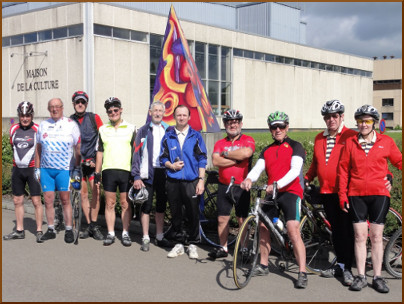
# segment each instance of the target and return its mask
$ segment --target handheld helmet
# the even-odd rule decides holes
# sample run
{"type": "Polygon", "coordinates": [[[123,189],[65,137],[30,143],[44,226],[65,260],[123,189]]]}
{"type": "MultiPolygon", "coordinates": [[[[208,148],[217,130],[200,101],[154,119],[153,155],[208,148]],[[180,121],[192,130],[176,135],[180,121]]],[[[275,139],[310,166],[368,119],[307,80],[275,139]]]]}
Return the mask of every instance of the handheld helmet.
{"type": "Polygon", "coordinates": [[[105,101],[104,106],[106,109],[107,110],[111,107],[113,106],[121,108],[121,102],[118,98],[114,97],[110,97],[105,101]]]}
{"type": "Polygon", "coordinates": [[[243,117],[243,116],[239,110],[229,109],[224,113],[222,118],[223,122],[224,123],[230,120],[237,120],[242,121],[243,117]]]}
{"type": "Polygon", "coordinates": [[[135,204],[142,204],[146,201],[148,200],[149,193],[145,187],[143,187],[140,189],[136,189],[133,187],[131,187],[128,194],[129,199],[135,204]]]}
{"type": "Polygon", "coordinates": [[[277,111],[273,113],[272,113],[269,115],[267,120],[268,126],[274,125],[274,124],[278,123],[282,123],[289,124],[289,118],[287,114],[283,112],[277,111]]]}
{"type": "Polygon", "coordinates": [[[370,105],[367,105],[367,104],[358,108],[355,112],[354,116],[355,120],[359,117],[363,115],[368,115],[375,119],[375,121],[379,121],[380,117],[380,115],[377,110],[377,109],[370,105]]]}
{"type": "Polygon", "coordinates": [[[344,105],[338,100],[328,100],[323,106],[321,110],[321,115],[324,116],[328,114],[336,113],[340,113],[340,114],[344,113],[345,109],[344,105]]]}
{"type": "Polygon", "coordinates": [[[17,108],[17,111],[18,115],[33,115],[34,111],[33,104],[27,101],[20,102],[17,108]]]}
{"type": "Polygon", "coordinates": [[[89,99],[88,94],[83,91],[77,91],[73,94],[72,98],[72,102],[74,102],[81,99],[85,100],[86,103],[88,103],[89,99]]]}

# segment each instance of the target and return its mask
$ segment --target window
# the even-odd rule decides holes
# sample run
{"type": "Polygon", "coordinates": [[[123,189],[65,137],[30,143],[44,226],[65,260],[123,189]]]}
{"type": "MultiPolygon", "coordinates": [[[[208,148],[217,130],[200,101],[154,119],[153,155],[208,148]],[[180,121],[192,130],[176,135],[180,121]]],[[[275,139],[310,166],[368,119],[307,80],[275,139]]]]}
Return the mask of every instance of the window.
{"type": "Polygon", "coordinates": [[[328,71],[333,71],[333,65],[327,65],[329,64],[325,65],[325,69],[328,71]]]}
{"type": "Polygon", "coordinates": [[[263,53],[259,52],[254,52],[254,59],[260,60],[264,60],[265,56],[263,53]]]}
{"type": "Polygon", "coordinates": [[[386,98],[382,99],[382,106],[394,106],[394,99],[392,98],[386,98]]]}
{"type": "Polygon", "coordinates": [[[302,66],[305,67],[310,67],[310,61],[302,60],[302,66]]]}
{"type": "Polygon", "coordinates": [[[303,65],[302,64],[302,61],[298,59],[294,59],[294,65],[299,66],[303,65]]]}
{"type": "Polygon", "coordinates": [[[24,34],[24,43],[32,43],[37,42],[37,32],[33,33],[24,34]]]}
{"type": "Polygon", "coordinates": [[[233,54],[234,56],[243,57],[243,50],[234,48],[233,50],[233,54]]]}
{"type": "Polygon", "coordinates": [[[275,62],[280,63],[284,63],[284,57],[280,56],[275,56],[275,62]]]}
{"type": "Polygon", "coordinates": [[[206,79],[206,59],[205,57],[206,51],[205,52],[206,44],[199,42],[195,42],[195,63],[202,79],[206,79]]]}
{"type": "Polygon", "coordinates": [[[247,58],[253,59],[254,57],[254,53],[253,51],[245,50],[244,51],[244,57],[247,58]]]}
{"type": "Polygon", "coordinates": [[[97,24],[94,24],[94,34],[98,35],[107,36],[112,36],[112,29],[111,27],[97,24]]]}
{"type": "Polygon", "coordinates": [[[43,30],[45,31],[40,31],[38,34],[39,41],[44,41],[53,39],[52,38],[52,30],[43,30]]]}
{"type": "Polygon", "coordinates": [[[14,45],[23,44],[23,35],[15,35],[17,36],[12,36],[11,39],[11,45],[14,45]]]}
{"type": "Polygon", "coordinates": [[[11,40],[10,37],[2,37],[2,47],[9,46],[11,44],[11,40]]]}
{"type": "Polygon", "coordinates": [[[224,81],[230,81],[231,79],[231,49],[227,47],[221,47],[221,80],[224,81]]]}
{"type": "Polygon", "coordinates": [[[61,28],[53,29],[53,38],[55,39],[67,37],[67,27],[63,27],[61,28]]]}
{"type": "Polygon", "coordinates": [[[275,56],[270,54],[265,54],[265,60],[267,61],[274,62],[275,60],[275,56]]]}
{"type": "Polygon", "coordinates": [[[217,45],[209,45],[208,50],[208,63],[209,69],[208,76],[209,80],[219,80],[219,58],[218,54],[219,48],[217,45]]]}
{"type": "Polygon", "coordinates": [[[283,63],[287,64],[292,65],[294,64],[294,59],[293,58],[285,57],[285,62],[283,63]]]}
{"type": "Polygon", "coordinates": [[[69,33],[69,37],[74,36],[78,36],[83,35],[83,25],[81,24],[76,24],[78,25],[69,26],[68,29],[69,33]]]}
{"type": "Polygon", "coordinates": [[[147,34],[145,33],[131,30],[130,33],[131,33],[131,37],[130,39],[132,40],[144,42],[147,42],[147,34]]]}
{"type": "Polygon", "coordinates": [[[394,115],[393,114],[395,113],[382,113],[382,119],[388,120],[392,120],[394,119],[394,115]]]}
{"type": "Polygon", "coordinates": [[[153,91],[156,75],[160,58],[161,54],[162,46],[164,37],[162,35],[158,35],[150,34],[150,85],[151,97],[153,91]]]}
{"type": "Polygon", "coordinates": [[[216,115],[220,115],[219,102],[219,81],[215,81],[209,80],[207,90],[207,94],[213,111],[216,115]]]}
{"type": "Polygon", "coordinates": [[[118,38],[125,39],[129,40],[130,36],[130,31],[126,29],[118,28],[113,28],[113,37],[118,38]]]}

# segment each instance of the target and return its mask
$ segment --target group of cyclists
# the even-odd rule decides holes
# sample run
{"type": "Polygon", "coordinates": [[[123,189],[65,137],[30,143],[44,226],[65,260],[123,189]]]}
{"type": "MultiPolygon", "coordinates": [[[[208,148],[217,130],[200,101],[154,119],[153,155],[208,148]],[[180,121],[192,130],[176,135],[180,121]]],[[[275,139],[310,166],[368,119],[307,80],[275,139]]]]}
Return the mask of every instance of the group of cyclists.
{"type": "MultiPolygon", "coordinates": [[[[156,228],[155,245],[172,249],[167,254],[171,259],[188,252],[190,259],[198,259],[197,246],[200,242],[199,227],[199,201],[204,192],[204,181],[208,155],[202,136],[189,125],[190,111],[185,105],[178,105],[174,111],[175,126],[170,127],[163,121],[165,104],[157,100],[150,105],[148,122],[139,129],[122,118],[122,102],[116,97],[107,98],[104,105],[109,120],[105,125],[98,115],[87,111],[89,97],[84,91],[77,91],[72,95],[73,114],[68,118],[63,115],[64,104],[60,98],[53,98],[48,103],[50,118],[37,125],[33,122],[34,108],[30,102],[22,101],[17,108],[19,122],[10,127],[10,143],[13,148],[12,194],[15,206],[16,224],[15,230],[2,238],[8,240],[25,238],[23,222],[25,185],[28,185],[35,211],[37,227],[36,240],[38,244],[56,237],[54,222],[55,212],[53,205],[56,190],[62,203],[65,223],[65,243],[73,243],[72,222],[69,185],[71,180],[81,181],[81,203],[87,224],[80,233],[80,238],[92,237],[107,246],[115,243],[115,208],[118,188],[123,226],[121,241],[124,246],[132,246],[128,228],[134,211],[130,201],[140,206],[140,220],[142,228],[142,243],[140,249],[145,252],[150,250],[149,226],[155,191],[155,216],[156,228]],[[107,225],[107,236],[103,235],[97,222],[100,205],[101,182],[105,196],[105,217],[107,225]],[[164,232],[164,216],[168,201],[171,215],[171,228],[164,232]],[[48,229],[42,234],[43,207],[39,197],[43,191],[48,229]],[[184,228],[184,216],[188,227],[184,228]]],[[[345,106],[338,100],[329,100],[320,110],[327,128],[315,137],[313,159],[309,170],[303,178],[302,170],[306,154],[302,144],[288,137],[289,118],[286,113],[278,111],[269,114],[267,121],[273,142],[262,150],[252,169],[252,159],[255,148],[255,139],[242,133],[243,116],[239,110],[229,109],[222,116],[226,137],[216,142],[211,156],[213,165],[219,169],[219,180],[217,200],[218,233],[221,246],[208,253],[209,259],[227,258],[228,254],[229,217],[234,206],[239,226],[248,215],[250,204],[250,189],[265,169],[267,176],[266,195],[271,197],[276,180],[278,206],[284,215],[288,234],[299,269],[295,288],[306,288],[308,284],[305,264],[306,252],[299,229],[300,209],[304,188],[317,177],[324,208],[332,228],[332,239],[338,261],[334,268],[324,270],[321,275],[325,277],[342,277],[342,283],[356,292],[367,286],[365,268],[368,231],[367,218],[370,222],[369,235],[372,245],[373,274],[372,287],[379,292],[386,293],[390,290],[381,275],[383,249],[382,234],[390,199],[392,176],[388,169],[387,159],[398,169],[402,170],[402,155],[392,138],[374,131],[381,116],[372,105],[358,107],[354,114],[359,133],[344,126],[345,106]],[[225,194],[233,176],[235,185],[232,200],[225,194]],[[354,278],[351,270],[355,259],[358,273],[354,278]]],[[[252,276],[269,275],[268,258],[271,249],[269,229],[262,223],[260,229],[260,261],[253,270],[252,276]]],[[[274,206],[264,206],[263,209],[271,219],[278,216],[274,206]]]]}

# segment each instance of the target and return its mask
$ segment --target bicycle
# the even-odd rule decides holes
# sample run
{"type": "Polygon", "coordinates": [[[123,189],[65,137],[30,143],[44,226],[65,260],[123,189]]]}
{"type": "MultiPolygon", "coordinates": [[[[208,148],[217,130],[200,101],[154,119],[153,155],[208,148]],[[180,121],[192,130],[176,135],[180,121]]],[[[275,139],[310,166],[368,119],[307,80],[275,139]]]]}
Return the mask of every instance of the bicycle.
{"type": "MultiPolygon", "coordinates": [[[[261,222],[270,230],[270,234],[274,234],[276,241],[281,249],[282,258],[287,262],[294,260],[293,247],[285,230],[281,231],[278,230],[270,219],[261,209],[261,205],[271,205],[278,208],[277,201],[277,190],[276,182],[274,182],[274,191],[271,200],[267,201],[261,198],[262,192],[265,192],[267,186],[252,186],[250,191],[256,191],[257,194],[254,205],[249,215],[242,225],[238,234],[234,250],[233,265],[233,278],[236,285],[240,289],[245,287],[249,282],[252,275],[252,271],[256,265],[260,254],[259,242],[260,238],[259,233],[259,226],[261,222]]],[[[279,267],[281,271],[285,270],[288,267],[281,263],[279,267]]]]}
{"type": "MultiPolygon", "coordinates": [[[[217,228],[218,224],[217,219],[218,218],[217,211],[217,199],[219,179],[218,178],[218,171],[206,171],[207,177],[205,184],[205,192],[203,198],[200,202],[200,231],[201,241],[203,240],[207,243],[211,245],[216,247],[220,247],[220,242],[217,228]]],[[[234,244],[237,236],[238,230],[236,227],[230,227],[230,232],[228,236],[228,247],[234,244]]],[[[232,186],[232,182],[231,184],[228,189],[232,186]]]]}
{"type": "Polygon", "coordinates": [[[386,271],[391,275],[396,278],[402,278],[402,227],[399,228],[391,237],[385,248],[383,257],[383,261],[386,271]]]}

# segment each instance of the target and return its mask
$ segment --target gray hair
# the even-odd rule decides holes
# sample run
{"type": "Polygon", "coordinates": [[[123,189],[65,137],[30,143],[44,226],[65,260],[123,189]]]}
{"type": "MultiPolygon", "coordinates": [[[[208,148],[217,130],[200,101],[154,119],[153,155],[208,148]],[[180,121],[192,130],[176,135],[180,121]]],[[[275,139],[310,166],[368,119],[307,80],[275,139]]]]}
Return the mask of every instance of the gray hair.
{"type": "Polygon", "coordinates": [[[165,111],[165,104],[163,102],[159,101],[156,101],[152,103],[151,104],[149,108],[151,110],[156,106],[162,106],[163,110],[164,113],[165,111]]]}
{"type": "Polygon", "coordinates": [[[55,100],[59,100],[63,108],[64,104],[63,106],[63,100],[62,102],[61,98],[51,98],[48,102],[48,108],[49,106],[51,101],[55,100]]]}

